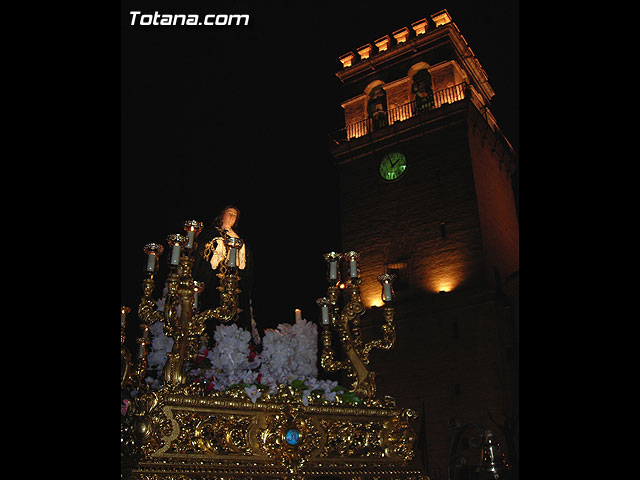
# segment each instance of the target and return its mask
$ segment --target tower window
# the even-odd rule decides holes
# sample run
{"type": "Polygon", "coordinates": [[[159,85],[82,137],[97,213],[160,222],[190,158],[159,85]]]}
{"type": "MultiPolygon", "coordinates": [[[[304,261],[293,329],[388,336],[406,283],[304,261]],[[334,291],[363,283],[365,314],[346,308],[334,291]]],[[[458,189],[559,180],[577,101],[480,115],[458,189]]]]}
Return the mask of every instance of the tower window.
{"type": "Polygon", "coordinates": [[[440,230],[441,238],[444,239],[446,238],[446,222],[444,221],[443,220],[440,224],[440,230]]]}
{"type": "Polygon", "coordinates": [[[387,102],[386,93],[381,84],[377,86],[373,88],[369,94],[369,100],[367,106],[367,110],[371,125],[373,131],[388,125],[387,110],[387,102]]]}
{"type": "Polygon", "coordinates": [[[420,69],[413,77],[412,91],[415,97],[415,107],[416,113],[433,109],[435,105],[433,92],[431,75],[427,69],[420,69]]]}
{"type": "Polygon", "coordinates": [[[397,275],[393,287],[395,291],[403,291],[408,289],[409,285],[409,268],[408,258],[398,258],[393,261],[386,264],[386,272],[397,275]]]}

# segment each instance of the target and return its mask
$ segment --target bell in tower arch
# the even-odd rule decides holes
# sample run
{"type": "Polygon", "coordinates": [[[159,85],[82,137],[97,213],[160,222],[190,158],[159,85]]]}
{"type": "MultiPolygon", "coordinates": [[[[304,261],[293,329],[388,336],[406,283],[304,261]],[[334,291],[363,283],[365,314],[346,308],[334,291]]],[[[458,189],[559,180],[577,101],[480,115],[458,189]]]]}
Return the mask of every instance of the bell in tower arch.
{"type": "Polygon", "coordinates": [[[369,99],[367,105],[367,111],[371,126],[371,130],[376,130],[388,125],[386,92],[380,82],[368,92],[369,99]]]}
{"type": "Polygon", "coordinates": [[[434,109],[434,98],[432,86],[432,79],[429,72],[425,67],[414,74],[412,86],[412,92],[414,95],[416,112],[434,109]]]}

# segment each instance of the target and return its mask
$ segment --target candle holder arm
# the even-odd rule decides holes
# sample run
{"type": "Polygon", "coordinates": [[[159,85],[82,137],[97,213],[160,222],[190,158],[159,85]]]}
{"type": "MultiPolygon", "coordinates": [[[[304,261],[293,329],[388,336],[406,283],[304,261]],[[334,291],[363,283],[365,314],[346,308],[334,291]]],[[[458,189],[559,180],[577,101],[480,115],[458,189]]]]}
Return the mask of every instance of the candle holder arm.
{"type": "Polygon", "coordinates": [[[147,368],[147,354],[148,356],[147,346],[151,343],[148,338],[142,337],[137,340],[137,342],[140,346],[141,351],[138,357],[138,362],[134,373],[133,374],[133,379],[135,382],[138,389],[143,382],[146,374],[147,368]]]}
{"type": "Polygon", "coordinates": [[[352,386],[352,391],[358,396],[362,398],[372,398],[375,394],[376,390],[375,383],[375,372],[371,371],[367,366],[368,361],[366,361],[362,354],[359,331],[359,318],[364,309],[363,303],[354,301],[346,306],[343,313],[340,318],[340,327],[339,329],[342,343],[345,353],[350,364],[352,374],[349,376],[354,379],[352,386]]]}
{"type": "Polygon", "coordinates": [[[237,273],[234,268],[228,268],[218,274],[221,285],[216,288],[220,291],[220,305],[213,309],[208,309],[197,315],[195,318],[202,321],[214,318],[224,323],[235,321],[238,315],[243,310],[238,307],[239,301],[238,297],[241,291],[238,286],[241,277],[237,273]]]}
{"type": "Polygon", "coordinates": [[[121,345],[121,360],[122,364],[121,387],[122,389],[133,383],[133,374],[132,370],[133,368],[133,364],[131,360],[131,354],[124,345],[121,345]]]}
{"type": "Polygon", "coordinates": [[[395,311],[392,307],[387,305],[384,309],[384,322],[381,327],[383,335],[382,338],[373,340],[366,343],[361,352],[362,359],[367,365],[369,362],[369,353],[374,348],[385,350],[389,350],[395,345],[396,335],[395,325],[394,323],[395,311]]]}
{"type": "Polygon", "coordinates": [[[214,317],[224,323],[235,321],[242,310],[238,305],[238,297],[241,290],[236,287],[239,279],[238,275],[234,275],[235,278],[226,277],[223,281],[224,286],[218,287],[221,291],[220,300],[222,304],[214,309],[214,317]]]}
{"type": "Polygon", "coordinates": [[[164,313],[157,310],[155,300],[153,300],[152,295],[155,285],[152,278],[148,278],[144,280],[142,285],[143,289],[143,295],[138,308],[138,317],[141,323],[151,325],[157,321],[162,321],[164,318],[164,313]]]}
{"type": "Polygon", "coordinates": [[[349,360],[339,361],[335,359],[335,352],[332,347],[331,332],[328,325],[325,325],[322,334],[323,350],[321,356],[321,366],[328,372],[336,372],[344,370],[349,378],[355,377],[355,371],[352,364],[349,360]]]}

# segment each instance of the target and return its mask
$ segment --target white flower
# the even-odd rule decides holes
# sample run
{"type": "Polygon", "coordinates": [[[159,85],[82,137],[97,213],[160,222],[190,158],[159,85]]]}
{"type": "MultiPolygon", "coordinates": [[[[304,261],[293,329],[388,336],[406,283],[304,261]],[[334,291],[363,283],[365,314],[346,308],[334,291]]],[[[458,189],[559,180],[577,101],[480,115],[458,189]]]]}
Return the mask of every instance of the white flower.
{"type": "Polygon", "coordinates": [[[149,329],[152,341],[151,342],[151,349],[147,356],[148,366],[150,370],[159,370],[163,369],[167,359],[167,353],[171,352],[174,342],[173,338],[169,337],[164,334],[164,325],[162,321],[157,321],[152,324],[149,329]]]}
{"type": "Polygon", "coordinates": [[[241,374],[240,381],[239,383],[243,383],[250,384],[255,383],[256,379],[259,374],[259,372],[251,370],[247,370],[241,374]]]}
{"type": "Polygon", "coordinates": [[[166,299],[165,297],[162,298],[157,300],[156,303],[156,309],[159,311],[164,311],[164,307],[166,299]]]}
{"type": "Polygon", "coordinates": [[[324,398],[329,401],[334,401],[336,397],[337,393],[338,392],[325,391],[324,394],[324,398]]]}
{"type": "Polygon", "coordinates": [[[229,386],[238,383],[252,383],[257,375],[257,373],[250,370],[255,366],[257,361],[249,362],[248,358],[250,353],[249,344],[251,334],[247,331],[238,327],[236,324],[229,325],[218,325],[214,333],[215,346],[207,355],[212,365],[212,372],[215,377],[215,390],[223,390],[229,386]]]}
{"type": "Polygon", "coordinates": [[[287,384],[294,380],[313,377],[317,376],[317,327],[311,322],[302,319],[296,321],[295,325],[287,324],[279,324],[277,330],[267,330],[263,338],[262,363],[260,371],[264,378],[274,379],[278,383],[287,384]]]}
{"type": "Polygon", "coordinates": [[[162,383],[161,380],[153,378],[154,377],[148,376],[145,378],[145,382],[149,384],[149,386],[152,390],[156,390],[160,388],[162,383]]]}
{"type": "Polygon", "coordinates": [[[250,399],[251,399],[252,403],[255,403],[258,397],[259,398],[262,394],[262,392],[258,390],[257,386],[256,385],[252,385],[248,387],[243,388],[250,399]]]}

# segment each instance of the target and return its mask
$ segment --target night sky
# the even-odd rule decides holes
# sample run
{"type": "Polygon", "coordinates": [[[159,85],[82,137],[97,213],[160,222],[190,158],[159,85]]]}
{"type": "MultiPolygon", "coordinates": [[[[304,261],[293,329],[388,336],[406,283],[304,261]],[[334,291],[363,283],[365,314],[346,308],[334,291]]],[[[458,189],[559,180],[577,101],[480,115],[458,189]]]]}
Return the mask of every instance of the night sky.
{"type": "MultiPolygon", "coordinates": [[[[121,4],[121,303],[136,311],[140,297],[145,243],[164,243],[169,234],[182,232],[184,221],[194,219],[209,223],[226,204],[236,204],[241,210],[239,231],[251,246],[255,259],[254,304],[256,319],[263,329],[294,320],[294,308],[301,308],[306,319],[317,320],[319,312],[314,300],[326,293],[324,252],[340,249],[339,211],[337,171],[329,154],[328,134],[344,126],[337,72],[341,67],[338,56],[446,8],[485,70],[496,94],[491,109],[506,137],[518,151],[518,2],[387,2],[324,2],[186,2],[167,4],[134,0],[121,4]],[[250,14],[250,26],[130,26],[132,9],[145,13],[250,14]]],[[[138,336],[133,312],[128,335],[138,336]]],[[[167,252],[160,259],[166,265],[167,252]]]]}

